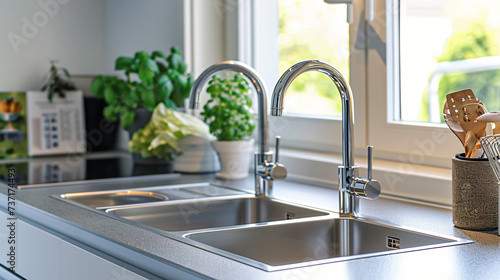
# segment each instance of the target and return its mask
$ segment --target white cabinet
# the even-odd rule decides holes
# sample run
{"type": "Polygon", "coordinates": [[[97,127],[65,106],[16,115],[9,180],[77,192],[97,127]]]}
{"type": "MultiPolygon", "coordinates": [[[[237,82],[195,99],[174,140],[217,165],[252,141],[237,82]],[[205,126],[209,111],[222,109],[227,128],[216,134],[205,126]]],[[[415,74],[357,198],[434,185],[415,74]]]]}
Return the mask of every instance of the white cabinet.
{"type": "Polygon", "coordinates": [[[117,280],[125,279],[129,280],[150,279],[156,279],[152,275],[115,259],[101,252],[88,248],[83,249],[84,245],[77,246],[70,240],[52,232],[48,232],[22,220],[16,220],[15,239],[15,244],[8,244],[9,237],[11,233],[7,225],[9,216],[4,212],[0,210],[0,219],[4,225],[0,226],[0,261],[4,266],[9,267],[7,256],[11,245],[16,245],[15,260],[16,272],[25,278],[30,279],[67,280],[65,279],[80,280],[96,279],[117,280]]]}

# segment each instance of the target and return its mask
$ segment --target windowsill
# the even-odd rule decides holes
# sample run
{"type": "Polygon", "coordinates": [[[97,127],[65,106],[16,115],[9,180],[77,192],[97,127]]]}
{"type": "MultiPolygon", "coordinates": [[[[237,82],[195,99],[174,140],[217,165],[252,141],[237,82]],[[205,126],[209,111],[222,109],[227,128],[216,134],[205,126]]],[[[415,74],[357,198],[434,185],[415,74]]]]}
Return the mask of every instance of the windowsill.
{"type": "MultiPolygon", "coordinates": [[[[450,207],[452,199],[451,196],[451,169],[446,168],[432,167],[414,164],[384,160],[373,159],[373,178],[378,180],[382,187],[382,195],[389,197],[400,199],[408,199],[415,201],[432,204],[438,206],[450,207]]],[[[338,182],[338,176],[337,167],[341,165],[342,159],[340,154],[323,153],[288,149],[280,149],[280,162],[284,164],[288,171],[288,178],[292,181],[296,181],[306,183],[314,183],[326,187],[333,188],[337,186],[338,182]]],[[[355,162],[359,167],[359,174],[362,178],[366,176],[366,157],[356,157],[355,162]]]]}

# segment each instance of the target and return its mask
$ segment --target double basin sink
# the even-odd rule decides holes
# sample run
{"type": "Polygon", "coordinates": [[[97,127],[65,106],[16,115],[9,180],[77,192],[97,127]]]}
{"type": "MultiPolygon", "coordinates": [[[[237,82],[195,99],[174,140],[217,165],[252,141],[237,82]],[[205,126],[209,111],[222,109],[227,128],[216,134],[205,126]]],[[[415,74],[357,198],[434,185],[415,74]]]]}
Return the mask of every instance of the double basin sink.
{"type": "Polygon", "coordinates": [[[469,241],[456,238],[433,234],[356,218],[342,218],[332,212],[269,198],[259,197],[236,190],[207,183],[185,185],[165,186],[127,190],[91,192],[56,195],[52,197],[83,207],[97,211],[141,228],[147,229],[208,251],[269,271],[397,253],[468,243],[469,241]]]}

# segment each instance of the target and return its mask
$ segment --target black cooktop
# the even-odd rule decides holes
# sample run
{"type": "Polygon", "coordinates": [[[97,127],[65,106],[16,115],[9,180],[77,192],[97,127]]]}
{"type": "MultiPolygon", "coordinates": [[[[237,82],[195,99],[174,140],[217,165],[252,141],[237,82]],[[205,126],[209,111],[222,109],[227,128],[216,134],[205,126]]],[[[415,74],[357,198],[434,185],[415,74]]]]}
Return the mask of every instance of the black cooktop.
{"type": "Polygon", "coordinates": [[[126,154],[118,154],[97,157],[92,155],[80,156],[76,155],[68,156],[44,158],[33,158],[24,160],[8,161],[0,161],[0,181],[7,183],[9,169],[14,169],[15,181],[18,186],[65,182],[126,177],[165,174],[173,173],[173,169],[172,164],[152,165],[135,165],[130,155],[126,154]]]}

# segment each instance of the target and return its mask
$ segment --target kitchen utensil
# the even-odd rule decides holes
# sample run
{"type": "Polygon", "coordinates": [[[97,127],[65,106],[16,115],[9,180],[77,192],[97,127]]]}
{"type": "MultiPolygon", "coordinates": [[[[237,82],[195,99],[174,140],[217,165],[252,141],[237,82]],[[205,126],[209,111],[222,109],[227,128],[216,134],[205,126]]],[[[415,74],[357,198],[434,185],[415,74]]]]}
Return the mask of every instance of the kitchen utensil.
{"type": "Polygon", "coordinates": [[[466,90],[462,90],[447,94],[446,97],[447,101],[446,102],[449,108],[450,114],[454,122],[459,123],[460,123],[459,116],[459,109],[464,105],[471,103],[480,103],[480,102],[475,96],[471,89],[464,89],[466,90]]]}
{"type": "Polygon", "coordinates": [[[450,129],[459,139],[463,146],[465,143],[465,137],[466,135],[459,123],[454,121],[451,115],[447,102],[445,102],[443,110],[443,116],[446,123],[450,129]]]}
{"type": "Polygon", "coordinates": [[[443,116],[448,126],[452,131],[459,139],[464,147],[466,146],[465,140],[466,136],[466,131],[464,131],[460,124],[459,108],[466,104],[475,103],[480,102],[475,96],[471,89],[466,89],[447,94],[447,100],[444,105],[443,112],[443,116]]]}
{"type": "Polygon", "coordinates": [[[459,123],[466,135],[464,145],[465,150],[467,159],[473,156],[476,144],[481,137],[485,136],[487,123],[485,122],[477,122],[476,119],[487,112],[485,107],[479,103],[468,103],[461,106],[458,110],[459,119],[459,123]]]}
{"type": "Polygon", "coordinates": [[[495,134],[497,135],[491,135],[483,137],[480,140],[481,144],[486,155],[495,174],[498,180],[500,181],[500,134],[495,134]]]}
{"type": "MultiPolygon", "coordinates": [[[[483,137],[480,140],[481,144],[491,166],[498,181],[500,181],[500,134],[494,134],[496,135],[491,135],[483,137]]],[[[498,222],[497,226],[500,225],[500,215],[498,215],[498,222]]],[[[500,199],[498,205],[500,208],[500,199]]],[[[499,189],[497,186],[497,192],[499,189]]],[[[498,234],[500,236],[500,230],[498,234]]],[[[498,195],[498,191],[496,194],[498,195]]],[[[498,214],[498,207],[497,212],[498,214]]]]}

